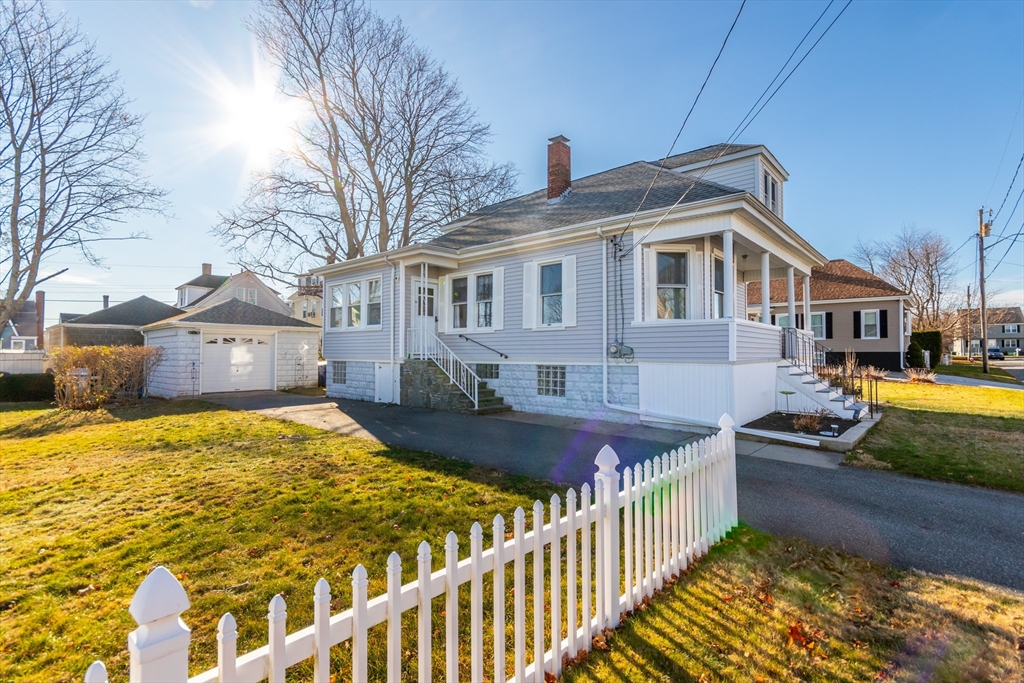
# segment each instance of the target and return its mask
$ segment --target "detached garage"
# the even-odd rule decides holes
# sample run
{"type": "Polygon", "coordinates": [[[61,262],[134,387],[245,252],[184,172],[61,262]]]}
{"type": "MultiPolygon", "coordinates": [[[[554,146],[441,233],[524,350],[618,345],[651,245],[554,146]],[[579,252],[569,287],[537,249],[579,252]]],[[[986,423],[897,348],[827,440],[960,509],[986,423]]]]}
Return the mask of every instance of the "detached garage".
{"type": "Polygon", "coordinates": [[[147,346],[158,346],[164,348],[164,357],[150,381],[150,394],[170,398],[222,392],[269,390],[316,386],[320,327],[237,299],[232,299],[216,305],[163,320],[142,328],[147,346]]]}

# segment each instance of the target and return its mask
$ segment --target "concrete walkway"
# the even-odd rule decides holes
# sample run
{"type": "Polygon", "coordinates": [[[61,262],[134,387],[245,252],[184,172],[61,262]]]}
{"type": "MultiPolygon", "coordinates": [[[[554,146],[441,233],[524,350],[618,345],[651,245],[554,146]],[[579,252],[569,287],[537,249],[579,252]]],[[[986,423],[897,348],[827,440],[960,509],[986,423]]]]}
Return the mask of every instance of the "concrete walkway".
{"type": "MultiPolygon", "coordinates": [[[[737,465],[740,519],[749,525],[774,534],[794,536],[900,566],[970,577],[1024,591],[1024,496],[904,477],[877,471],[838,466],[838,455],[783,446],[737,441],[737,465]]],[[[685,432],[542,416],[480,417],[352,401],[259,392],[203,397],[208,401],[398,446],[424,450],[529,477],[577,485],[592,481],[596,453],[606,442],[614,448],[623,464],[630,466],[699,437],[685,432]]]]}

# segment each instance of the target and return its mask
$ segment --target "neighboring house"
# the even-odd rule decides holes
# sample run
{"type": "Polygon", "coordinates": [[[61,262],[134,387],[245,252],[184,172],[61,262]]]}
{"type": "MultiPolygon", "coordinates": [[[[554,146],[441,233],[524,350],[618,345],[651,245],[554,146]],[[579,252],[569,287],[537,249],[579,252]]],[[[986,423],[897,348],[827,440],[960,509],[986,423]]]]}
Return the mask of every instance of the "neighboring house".
{"type": "MultiPolygon", "coordinates": [[[[1017,355],[1019,350],[1024,348],[1024,312],[1019,306],[1009,308],[987,308],[986,313],[988,328],[988,347],[1001,349],[1006,355],[1017,355]]],[[[980,309],[969,309],[961,309],[957,312],[960,323],[958,337],[954,340],[953,353],[957,355],[968,355],[968,351],[974,355],[981,355],[981,338],[980,309]],[[969,328],[970,335],[966,334],[969,328]]]]}
{"type": "Polygon", "coordinates": [[[474,409],[498,399],[516,410],[628,422],[653,421],[712,428],[725,412],[741,425],[777,409],[780,386],[795,386],[804,407],[826,406],[843,416],[856,417],[862,407],[819,382],[804,382],[802,373],[782,355],[780,327],[746,319],[746,281],[806,278],[827,260],[784,221],[784,187],[789,175],[766,147],[758,145],[718,145],[667,158],[659,175],[659,162],[640,161],[572,181],[569,140],[559,135],[548,144],[548,188],[480,209],[443,227],[441,236],[429,242],[313,269],[324,280],[325,302],[323,354],[328,363],[328,396],[466,410],[466,403],[449,405],[445,388],[433,380],[442,365],[474,409]]]}
{"type": "Polygon", "coordinates": [[[256,275],[249,271],[243,271],[232,276],[213,275],[211,264],[202,264],[202,274],[177,288],[177,306],[183,310],[193,310],[209,307],[231,299],[237,299],[285,315],[291,315],[291,310],[287,302],[281,299],[280,293],[263,283],[256,275]]]}
{"type": "Polygon", "coordinates": [[[170,398],[228,391],[273,390],[295,387],[316,386],[320,328],[275,311],[230,297],[214,305],[186,311],[142,327],[146,345],[164,347],[165,356],[151,378],[149,392],[156,396],[170,398]]]}
{"type": "Polygon", "coordinates": [[[28,301],[17,311],[0,331],[0,350],[18,351],[43,350],[44,332],[43,328],[45,293],[37,290],[35,300],[28,301]]]}
{"type": "Polygon", "coordinates": [[[298,277],[297,290],[288,297],[288,301],[291,308],[293,317],[300,320],[305,320],[319,325],[322,308],[323,283],[319,278],[308,275],[298,277]]]}
{"type": "MultiPolygon", "coordinates": [[[[810,281],[810,320],[805,320],[804,311],[796,313],[795,326],[804,329],[809,328],[819,345],[830,351],[829,362],[839,362],[848,348],[854,351],[861,365],[871,365],[893,371],[904,369],[912,325],[911,315],[906,306],[907,295],[895,286],[843,259],[836,259],[812,270],[810,281]]],[[[771,284],[771,324],[790,328],[786,281],[774,280],[771,284]]],[[[751,282],[746,285],[748,319],[762,320],[761,282],[751,282]]],[[[795,305],[802,310],[804,292],[797,290],[795,305]]]]}
{"type": "Polygon", "coordinates": [[[47,349],[52,350],[65,346],[123,345],[144,345],[142,328],[154,322],[182,314],[182,310],[145,296],[140,297],[84,315],[61,314],[59,323],[46,329],[47,349]]]}

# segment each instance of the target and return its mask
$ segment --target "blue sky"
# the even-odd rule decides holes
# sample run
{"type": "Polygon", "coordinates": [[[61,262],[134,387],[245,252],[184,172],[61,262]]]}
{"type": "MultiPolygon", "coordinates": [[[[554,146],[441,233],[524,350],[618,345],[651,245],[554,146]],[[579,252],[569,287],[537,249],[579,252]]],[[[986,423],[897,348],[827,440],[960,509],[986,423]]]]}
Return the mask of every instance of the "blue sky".
{"type": "MultiPolygon", "coordinates": [[[[1024,2],[875,2],[857,0],[739,141],[766,144],[790,173],[785,219],[828,257],[848,257],[857,238],[883,238],[907,222],[938,230],[958,246],[975,230],[979,205],[999,207],[1024,148],[1024,43],[1024,2]]],[[[373,6],[383,14],[401,17],[417,40],[446,64],[494,135],[489,151],[496,160],[515,162],[524,192],[544,186],[546,139],[560,133],[571,139],[575,178],[641,159],[657,159],[667,150],[740,3],[731,1],[702,3],[378,2],[373,6]]],[[[141,229],[150,233],[150,241],[111,243],[103,248],[108,270],[86,267],[69,251],[52,257],[45,270],[69,267],[69,274],[46,284],[48,325],[60,311],[94,311],[105,293],[116,303],[142,293],[171,303],[175,286],[199,273],[201,262],[212,262],[216,273],[238,272],[228,253],[208,233],[218,214],[238,202],[252,161],[246,141],[215,135],[228,117],[222,92],[247,93],[263,70],[242,21],[254,8],[248,2],[78,2],[52,2],[77,20],[119,72],[136,111],[147,114],[145,145],[154,182],[170,190],[170,219],[138,219],[113,228],[112,234],[141,229]]],[[[747,5],[714,74],[676,149],[682,152],[724,140],[828,2],[751,2],[747,5]]],[[[988,284],[1006,304],[1024,302],[1024,242],[1019,240],[988,284]]],[[[1005,223],[1024,182],[1023,171],[994,230],[1016,232],[1024,222],[1024,205],[1005,223]]],[[[974,277],[975,257],[969,244],[959,252],[964,287],[974,277]]],[[[1005,247],[998,247],[990,257],[993,266],[1005,247]]]]}

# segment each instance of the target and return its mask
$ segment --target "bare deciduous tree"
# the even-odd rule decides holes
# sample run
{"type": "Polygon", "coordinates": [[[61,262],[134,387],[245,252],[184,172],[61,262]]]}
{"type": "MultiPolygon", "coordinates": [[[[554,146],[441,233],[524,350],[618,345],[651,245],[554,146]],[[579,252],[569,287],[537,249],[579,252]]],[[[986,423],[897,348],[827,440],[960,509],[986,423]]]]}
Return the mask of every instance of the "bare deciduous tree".
{"type": "Polygon", "coordinates": [[[453,77],[412,39],[398,20],[386,21],[358,0],[264,0],[249,25],[268,59],[280,69],[282,93],[300,102],[310,115],[297,126],[297,146],[281,155],[270,172],[256,174],[241,206],[223,216],[214,231],[245,267],[270,278],[287,281],[312,266],[398,248],[436,235],[439,227],[457,216],[510,196],[515,191],[515,168],[489,162],[483,152],[490,129],[479,121],[453,77]]]}
{"type": "Polygon", "coordinates": [[[0,232],[0,329],[20,309],[36,286],[53,275],[39,277],[42,260],[63,249],[76,249],[88,262],[99,262],[92,247],[96,242],[143,237],[138,233],[122,237],[107,237],[108,225],[140,212],[162,210],[163,192],[149,184],[140,169],[144,157],[141,151],[142,119],[128,111],[128,101],[117,78],[76,25],[63,16],[53,18],[41,1],[8,0],[0,4],[0,200],[3,219],[0,232]]]}
{"type": "Polygon", "coordinates": [[[858,240],[853,253],[854,262],[909,294],[908,306],[913,315],[915,329],[937,329],[947,331],[956,324],[956,307],[960,300],[955,281],[957,272],[955,256],[948,240],[937,233],[909,224],[888,239],[868,242],[858,240]]]}

